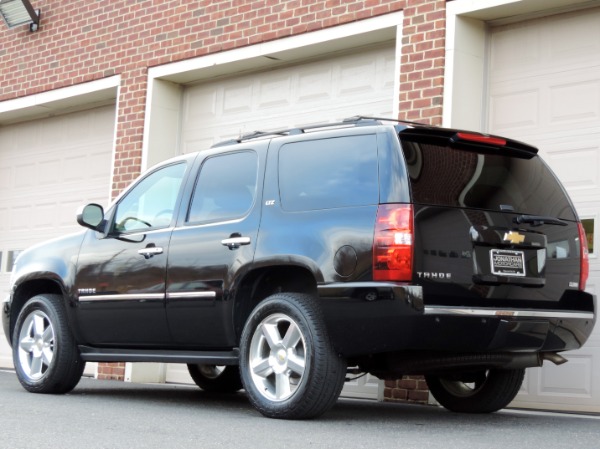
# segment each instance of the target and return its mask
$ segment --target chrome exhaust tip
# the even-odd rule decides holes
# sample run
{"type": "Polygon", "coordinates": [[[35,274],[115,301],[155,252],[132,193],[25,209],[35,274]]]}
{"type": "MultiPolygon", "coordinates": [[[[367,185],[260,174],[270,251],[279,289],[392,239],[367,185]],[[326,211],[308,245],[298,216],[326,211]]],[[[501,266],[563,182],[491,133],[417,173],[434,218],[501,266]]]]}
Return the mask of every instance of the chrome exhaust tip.
{"type": "Polygon", "coordinates": [[[542,359],[544,360],[548,360],[550,361],[556,365],[561,365],[567,362],[568,362],[568,360],[560,355],[556,353],[543,353],[542,355],[542,359]]]}

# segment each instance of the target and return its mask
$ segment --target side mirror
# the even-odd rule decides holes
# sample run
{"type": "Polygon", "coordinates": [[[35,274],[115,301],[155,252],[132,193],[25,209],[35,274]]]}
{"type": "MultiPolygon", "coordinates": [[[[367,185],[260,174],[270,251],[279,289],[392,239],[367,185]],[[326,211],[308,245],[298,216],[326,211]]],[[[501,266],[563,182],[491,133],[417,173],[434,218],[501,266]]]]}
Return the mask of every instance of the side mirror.
{"type": "Polygon", "coordinates": [[[100,227],[104,222],[104,212],[102,206],[94,203],[91,203],[80,208],[77,212],[77,221],[79,225],[89,228],[96,231],[101,231],[100,227]]]}

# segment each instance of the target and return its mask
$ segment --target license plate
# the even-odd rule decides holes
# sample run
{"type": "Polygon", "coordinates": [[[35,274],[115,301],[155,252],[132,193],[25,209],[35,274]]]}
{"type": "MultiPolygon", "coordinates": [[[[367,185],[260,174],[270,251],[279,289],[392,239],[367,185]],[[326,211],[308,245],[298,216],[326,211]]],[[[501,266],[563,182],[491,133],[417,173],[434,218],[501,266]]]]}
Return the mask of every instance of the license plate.
{"type": "Polygon", "coordinates": [[[493,249],[490,251],[491,265],[491,271],[493,275],[510,276],[525,276],[525,260],[523,251],[505,250],[493,249]]]}

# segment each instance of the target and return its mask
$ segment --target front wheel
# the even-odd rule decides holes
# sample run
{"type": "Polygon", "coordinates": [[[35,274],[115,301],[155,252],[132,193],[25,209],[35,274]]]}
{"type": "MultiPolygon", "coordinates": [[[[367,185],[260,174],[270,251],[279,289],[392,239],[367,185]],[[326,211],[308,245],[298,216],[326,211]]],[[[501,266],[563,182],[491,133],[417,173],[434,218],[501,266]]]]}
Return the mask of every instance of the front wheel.
{"type": "Polygon", "coordinates": [[[58,295],[45,294],[33,297],[24,306],[17,319],[12,338],[13,359],[17,376],[23,387],[30,392],[43,393],[66,393],[74,388],[80,380],[86,363],[81,359],[77,346],[68,326],[66,315],[62,303],[62,297],[58,295]]]}
{"type": "Polygon", "coordinates": [[[320,415],[333,406],[339,395],[345,379],[346,363],[334,350],[328,336],[322,313],[315,298],[309,295],[296,293],[280,293],[272,296],[260,303],[252,312],[243,330],[240,346],[240,370],[243,384],[253,406],[266,416],[271,418],[298,419],[312,418],[320,415]]]}
{"type": "Polygon", "coordinates": [[[435,399],[443,406],[451,411],[467,413],[491,413],[506,407],[516,396],[524,380],[525,369],[514,369],[510,370],[490,369],[466,374],[446,375],[448,376],[429,375],[425,376],[430,391],[435,399]]]}

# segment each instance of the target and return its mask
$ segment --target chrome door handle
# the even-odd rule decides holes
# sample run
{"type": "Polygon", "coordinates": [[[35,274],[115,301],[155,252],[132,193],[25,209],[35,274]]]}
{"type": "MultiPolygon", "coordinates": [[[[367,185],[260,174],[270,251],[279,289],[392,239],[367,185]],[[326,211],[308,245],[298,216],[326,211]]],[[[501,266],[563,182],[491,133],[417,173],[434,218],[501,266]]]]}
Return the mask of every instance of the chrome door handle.
{"type": "Polygon", "coordinates": [[[228,247],[230,249],[236,249],[240,247],[242,245],[247,245],[251,243],[251,239],[248,237],[231,237],[221,241],[221,244],[228,247]]]}
{"type": "Polygon", "coordinates": [[[145,257],[145,259],[148,259],[154,256],[154,255],[158,255],[163,253],[163,248],[161,247],[147,247],[142,249],[138,250],[138,254],[139,254],[145,257]]]}

